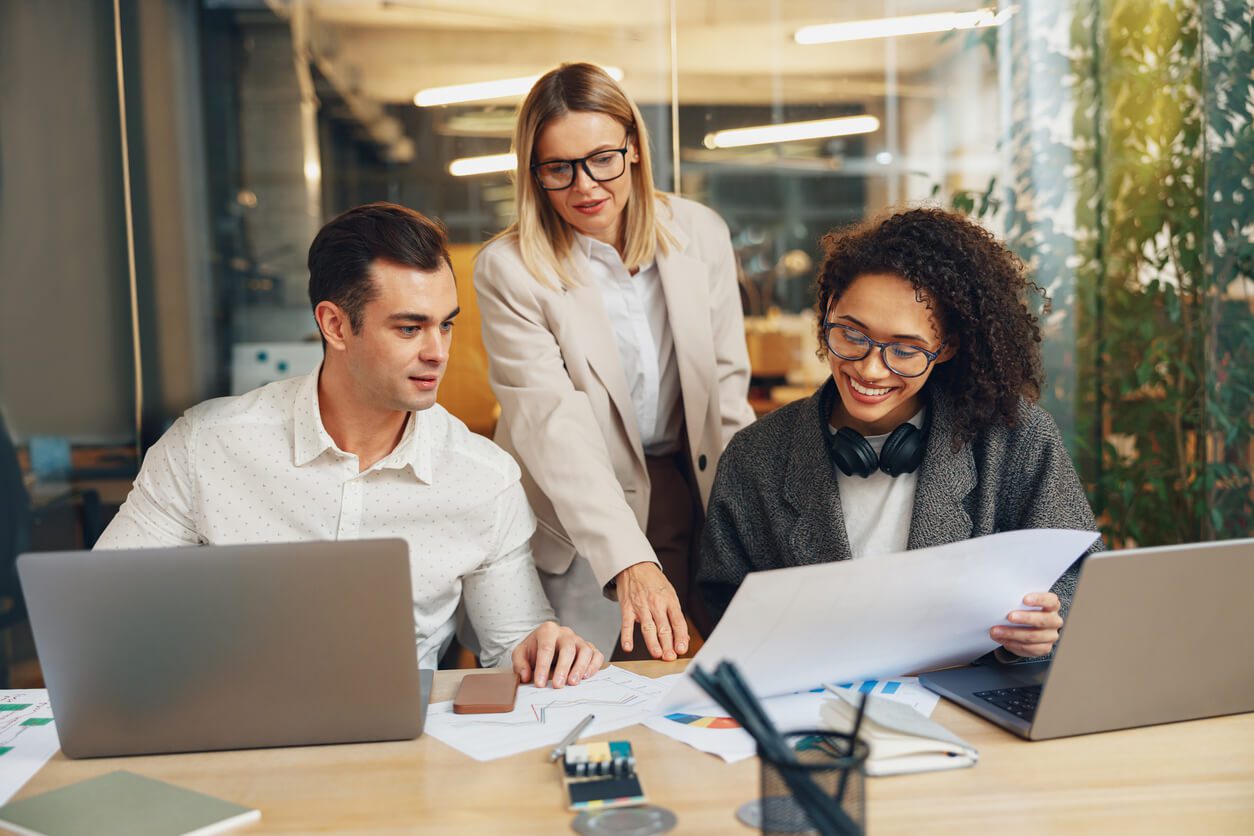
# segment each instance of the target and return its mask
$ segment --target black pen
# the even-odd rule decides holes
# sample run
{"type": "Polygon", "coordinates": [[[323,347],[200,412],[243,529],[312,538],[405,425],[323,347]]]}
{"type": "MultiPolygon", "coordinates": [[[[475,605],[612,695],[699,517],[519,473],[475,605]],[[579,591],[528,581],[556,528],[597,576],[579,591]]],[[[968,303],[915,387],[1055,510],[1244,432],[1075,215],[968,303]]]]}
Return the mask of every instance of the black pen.
{"type": "Polygon", "coordinates": [[[595,715],[589,714],[583,719],[552,749],[548,758],[549,762],[553,762],[559,759],[564,753],[566,748],[577,741],[580,735],[584,730],[594,719],[595,715]]]}

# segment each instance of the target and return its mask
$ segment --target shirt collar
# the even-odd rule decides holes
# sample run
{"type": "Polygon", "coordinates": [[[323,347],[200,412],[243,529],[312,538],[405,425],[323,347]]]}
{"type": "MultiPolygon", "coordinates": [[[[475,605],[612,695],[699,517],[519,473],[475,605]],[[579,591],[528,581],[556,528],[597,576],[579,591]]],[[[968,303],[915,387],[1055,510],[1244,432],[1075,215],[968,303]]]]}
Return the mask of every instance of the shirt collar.
{"type": "MultiPolygon", "coordinates": [[[[293,434],[294,466],[301,467],[309,464],[329,450],[343,454],[325,428],[321,419],[318,395],[320,367],[305,378],[297,392],[293,412],[293,434]]],[[[402,437],[394,449],[376,467],[383,469],[402,469],[408,467],[419,480],[428,484],[432,483],[431,424],[430,409],[410,413],[402,437]]]]}
{"type": "MultiPolygon", "coordinates": [[[[591,261],[599,261],[612,265],[616,264],[623,265],[624,263],[621,257],[613,246],[581,233],[575,232],[574,237],[576,243],[583,255],[591,261]]],[[[653,267],[654,261],[641,265],[637,275],[653,267]]]]}

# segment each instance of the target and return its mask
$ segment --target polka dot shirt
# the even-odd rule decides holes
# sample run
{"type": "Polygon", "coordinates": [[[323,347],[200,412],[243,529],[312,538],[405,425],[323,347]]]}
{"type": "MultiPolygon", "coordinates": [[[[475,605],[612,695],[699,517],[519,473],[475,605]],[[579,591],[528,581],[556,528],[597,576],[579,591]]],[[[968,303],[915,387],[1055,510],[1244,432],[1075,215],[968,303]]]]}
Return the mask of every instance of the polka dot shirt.
{"type": "Polygon", "coordinates": [[[432,668],[454,633],[456,608],[461,601],[481,644],[481,661],[486,667],[508,664],[511,649],[542,621],[554,618],[538,579],[529,544],[536,524],[521,487],[519,469],[513,459],[489,440],[473,433],[439,405],[413,414],[395,450],[362,473],[356,456],[339,449],[321,424],[316,373],[274,383],[240,396],[210,400],[187,411],[148,453],[130,495],[97,544],[97,549],[287,542],[397,537],[409,543],[418,663],[432,668]]]}

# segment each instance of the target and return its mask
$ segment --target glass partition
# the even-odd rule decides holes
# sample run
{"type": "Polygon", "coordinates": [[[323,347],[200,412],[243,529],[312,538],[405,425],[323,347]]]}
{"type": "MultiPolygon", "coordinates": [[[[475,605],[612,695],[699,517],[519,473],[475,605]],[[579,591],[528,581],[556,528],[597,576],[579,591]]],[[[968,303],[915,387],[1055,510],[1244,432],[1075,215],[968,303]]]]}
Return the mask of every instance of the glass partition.
{"type": "MultiPolygon", "coordinates": [[[[381,4],[207,2],[203,37],[231,68],[206,72],[207,123],[221,136],[211,160],[219,270],[233,391],[278,374],[279,351],[305,350],[286,370],[317,364],[301,259],[313,229],[333,213],[366,200],[393,199],[444,219],[455,245],[459,276],[469,277],[475,248],[513,218],[511,180],[501,170],[458,176],[453,165],[492,169],[490,158],[508,156],[513,113],[529,78],[565,60],[589,60],[614,68],[650,123],[658,183],[718,210],[731,229],[740,272],[757,405],[762,411],[810,392],[827,371],[814,355],[812,281],[826,231],[894,208],[928,202],[968,213],[1016,248],[1052,301],[1041,314],[1048,387],[1042,399],[1063,430],[1112,545],[1167,542],[1248,532],[1250,520],[1250,361],[1249,168],[1249,8],[1234,0],[978,2],[963,0],[901,0],[642,3],[628,6],[415,2],[381,4]],[[446,87],[523,79],[511,94],[497,88],[485,99],[446,87]]],[[[471,327],[461,331],[444,400],[474,427],[488,433],[495,418],[483,354],[471,327]]]]}
{"type": "Polygon", "coordinates": [[[1021,253],[1053,301],[1042,317],[1048,386],[1044,401],[1063,431],[1111,544],[1150,544],[1249,533],[1251,522],[1251,220],[1251,25],[1243,0],[1045,0],[1029,3],[916,0],[586,3],[401,0],[382,2],[207,0],[194,4],[109,3],[71,2],[69,17],[47,4],[6,4],[0,19],[0,66],[24,79],[0,120],[5,297],[24,313],[5,336],[0,401],[27,488],[36,482],[31,462],[56,469],[69,448],[74,479],[107,473],[125,489],[137,437],[149,444],[189,405],[316,367],[321,355],[306,296],[305,255],[315,230],[338,211],[371,200],[395,200],[442,219],[450,229],[464,315],[442,401],[478,432],[491,433],[495,420],[470,278],[476,248],[513,218],[511,179],[490,161],[508,155],[514,110],[530,78],[565,60],[590,60],[615,70],[650,124],[658,184],[714,207],[730,226],[740,271],[757,406],[762,411],[810,392],[826,372],[816,353],[810,295],[822,235],[833,227],[925,200],[971,214],[1021,253]],[[475,96],[449,87],[513,81],[475,96]]]}

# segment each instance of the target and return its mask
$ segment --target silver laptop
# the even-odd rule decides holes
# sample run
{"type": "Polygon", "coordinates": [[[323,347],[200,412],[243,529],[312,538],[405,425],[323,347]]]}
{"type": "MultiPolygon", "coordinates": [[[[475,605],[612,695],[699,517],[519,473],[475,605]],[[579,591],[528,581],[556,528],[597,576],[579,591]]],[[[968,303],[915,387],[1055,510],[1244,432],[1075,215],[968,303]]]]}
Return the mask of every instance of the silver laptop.
{"type": "Polygon", "coordinates": [[[1038,740],[1254,711],[1254,657],[1243,645],[1254,632],[1254,610],[1249,601],[1254,584],[1254,538],[1103,553],[1086,558],[1063,633],[1051,662],[966,667],[925,674],[920,679],[924,686],[1027,739],[1038,740]]]}
{"type": "Polygon", "coordinates": [[[432,676],[418,671],[407,543],[397,539],[184,548],[24,554],[17,564],[63,753],[73,758],[404,739],[420,735],[432,676]]]}

